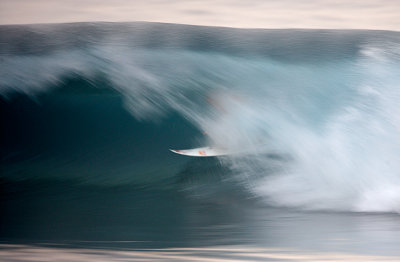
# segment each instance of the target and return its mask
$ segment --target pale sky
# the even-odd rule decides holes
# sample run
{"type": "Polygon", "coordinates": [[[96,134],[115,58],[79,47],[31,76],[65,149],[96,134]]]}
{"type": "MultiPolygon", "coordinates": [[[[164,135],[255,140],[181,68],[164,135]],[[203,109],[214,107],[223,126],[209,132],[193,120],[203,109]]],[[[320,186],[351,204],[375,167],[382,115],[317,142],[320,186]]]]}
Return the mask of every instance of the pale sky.
{"type": "Polygon", "coordinates": [[[119,22],[138,21],[161,22],[213,26],[221,26],[247,28],[329,28],[352,29],[383,29],[400,31],[400,0],[100,0],[99,0],[0,0],[0,24],[17,24],[50,23],[98,21],[119,22]]]}

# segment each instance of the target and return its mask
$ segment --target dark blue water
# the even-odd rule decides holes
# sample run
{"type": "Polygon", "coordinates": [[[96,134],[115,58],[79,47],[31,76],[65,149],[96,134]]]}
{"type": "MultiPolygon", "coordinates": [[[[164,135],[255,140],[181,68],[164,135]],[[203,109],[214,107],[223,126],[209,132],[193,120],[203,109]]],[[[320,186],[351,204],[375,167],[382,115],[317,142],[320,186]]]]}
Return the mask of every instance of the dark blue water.
{"type": "Polygon", "coordinates": [[[327,30],[246,30],[146,23],[77,23],[79,24],[0,26],[0,106],[1,112],[0,239],[3,243],[62,244],[71,247],[134,248],[232,245],[250,245],[266,247],[291,247],[338,252],[342,251],[366,254],[398,255],[400,223],[398,213],[400,209],[400,122],[398,105],[400,76],[400,33],[387,31],[327,30]],[[210,145],[245,153],[215,158],[191,158],[173,154],[168,149],[191,148],[210,145]]]}

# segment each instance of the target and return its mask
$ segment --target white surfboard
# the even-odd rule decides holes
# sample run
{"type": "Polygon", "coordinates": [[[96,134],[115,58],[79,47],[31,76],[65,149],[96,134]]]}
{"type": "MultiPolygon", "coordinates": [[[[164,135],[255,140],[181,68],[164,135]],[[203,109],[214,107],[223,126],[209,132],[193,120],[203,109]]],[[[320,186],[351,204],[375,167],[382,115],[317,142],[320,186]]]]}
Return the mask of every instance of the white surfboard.
{"type": "Polygon", "coordinates": [[[201,147],[199,148],[190,149],[178,150],[170,149],[170,151],[174,152],[174,153],[187,156],[202,157],[207,157],[218,156],[227,155],[231,153],[227,150],[225,150],[220,148],[206,147],[201,147]]]}

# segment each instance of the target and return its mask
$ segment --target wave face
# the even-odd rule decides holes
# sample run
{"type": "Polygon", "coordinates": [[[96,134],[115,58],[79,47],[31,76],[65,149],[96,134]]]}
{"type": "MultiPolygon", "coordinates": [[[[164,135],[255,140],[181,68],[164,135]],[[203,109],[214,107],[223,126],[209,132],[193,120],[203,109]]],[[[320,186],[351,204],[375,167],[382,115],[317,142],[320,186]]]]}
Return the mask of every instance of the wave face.
{"type": "Polygon", "coordinates": [[[400,33],[384,31],[330,30],[256,30],[202,27],[149,23],[80,23],[55,25],[0,26],[0,88],[3,109],[7,112],[6,145],[3,149],[4,176],[26,178],[29,172],[21,171],[21,166],[28,165],[30,170],[39,162],[48,172],[37,171],[35,176],[68,177],[89,181],[121,183],[154,183],[155,177],[160,181],[192,168],[182,168],[182,158],[167,153],[169,147],[188,147],[205,144],[218,146],[240,153],[220,158],[215,165],[224,165],[220,172],[226,172],[229,182],[271,205],[311,209],[378,212],[400,212],[400,76],[400,33]],[[69,169],[71,165],[80,166],[80,171],[69,169]]]}

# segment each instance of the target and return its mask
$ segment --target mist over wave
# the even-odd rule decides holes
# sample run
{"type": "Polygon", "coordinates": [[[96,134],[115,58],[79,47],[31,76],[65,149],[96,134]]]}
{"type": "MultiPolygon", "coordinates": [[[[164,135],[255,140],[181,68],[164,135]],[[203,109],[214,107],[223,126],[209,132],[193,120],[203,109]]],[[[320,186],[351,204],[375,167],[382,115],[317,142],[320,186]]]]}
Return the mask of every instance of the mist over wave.
{"type": "MultiPolygon", "coordinates": [[[[170,114],[177,114],[187,120],[205,134],[202,143],[226,148],[241,153],[219,158],[221,163],[229,169],[231,181],[269,204],[307,209],[380,212],[400,212],[400,110],[398,106],[400,75],[400,34],[396,32],[374,31],[300,30],[246,30],[145,23],[107,24],[107,22],[90,24],[39,25],[31,26],[0,26],[0,93],[6,101],[12,100],[15,93],[29,94],[32,98],[59,89],[69,79],[78,77],[91,84],[96,93],[111,89],[122,95],[124,107],[138,120],[173,125],[165,122],[170,114]]],[[[149,162],[152,152],[147,152],[149,162]]]]}

